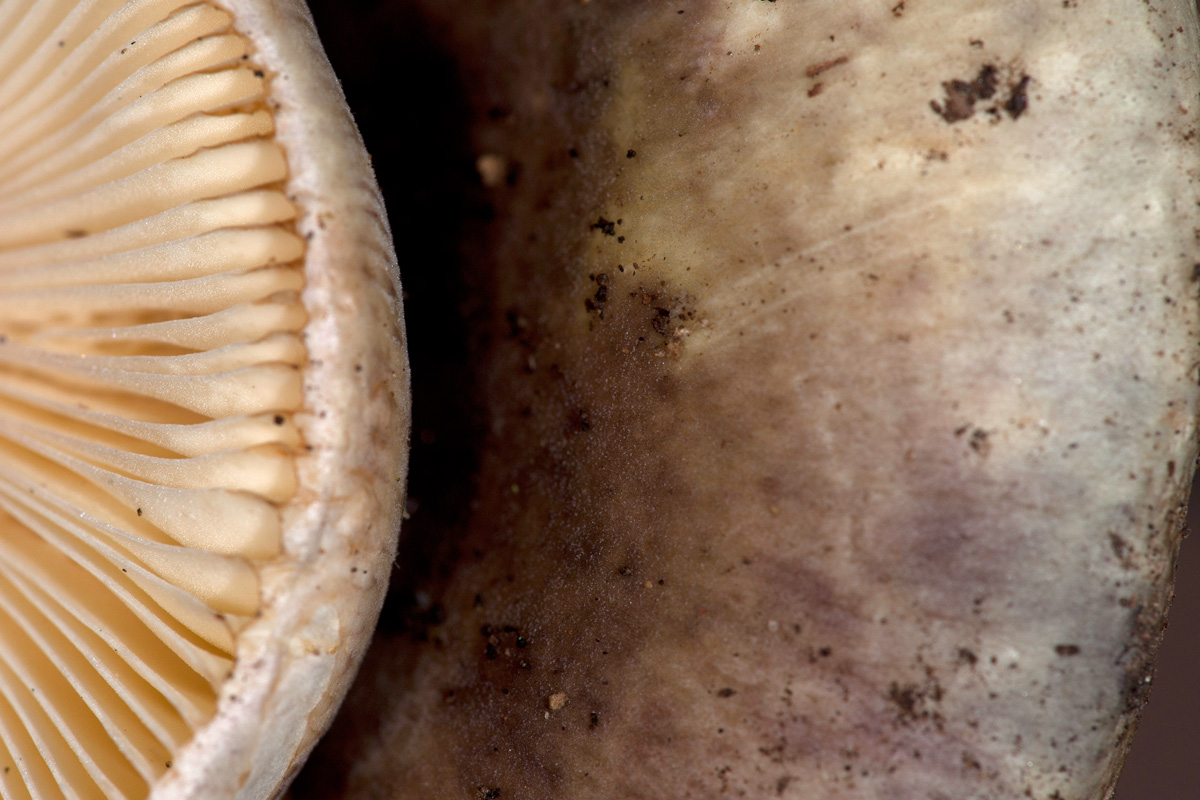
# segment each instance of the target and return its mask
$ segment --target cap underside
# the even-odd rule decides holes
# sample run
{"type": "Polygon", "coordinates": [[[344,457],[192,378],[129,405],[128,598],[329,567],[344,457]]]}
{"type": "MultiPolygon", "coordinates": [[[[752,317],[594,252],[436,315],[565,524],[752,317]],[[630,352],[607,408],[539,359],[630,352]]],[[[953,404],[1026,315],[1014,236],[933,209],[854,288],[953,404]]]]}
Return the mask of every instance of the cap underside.
{"type": "Polygon", "coordinates": [[[280,558],[280,507],[297,492],[293,456],[303,443],[291,415],[302,407],[304,243],[291,225],[298,212],[285,194],[287,160],[275,137],[265,74],[227,12],[210,4],[163,0],[5,0],[0,3],[0,794],[15,798],[138,798],[169,769],[174,755],[214,713],[218,687],[231,668],[238,630],[259,611],[258,564],[280,558]]]}

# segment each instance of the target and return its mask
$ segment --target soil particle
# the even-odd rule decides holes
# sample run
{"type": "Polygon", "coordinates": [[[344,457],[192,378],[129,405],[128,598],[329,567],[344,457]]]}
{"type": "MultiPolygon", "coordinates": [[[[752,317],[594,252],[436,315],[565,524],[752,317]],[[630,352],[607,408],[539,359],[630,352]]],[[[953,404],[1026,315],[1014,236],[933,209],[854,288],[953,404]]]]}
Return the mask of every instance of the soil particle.
{"type": "Polygon", "coordinates": [[[593,281],[596,285],[596,289],[591,297],[585,300],[585,306],[588,311],[596,312],[600,319],[604,319],[604,308],[609,299],[609,277],[607,273],[602,273],[591,276],[593,281]]]}
{"type": "MultiPolygon", "coordinates": [[[[954,79],[942,83],[945,94],[944,99],[931,101],[931,109],[948,123],[953,124],[970,118],[975,115],[977,103],[991,99],[997,95],[1001,82],[1001,70],[993,64],[984,64],[973,80],[954,79]]],[[[1013,120],[1019,119],[1029,106],[1028,88],[1032,78],[1024,73],[1008,81],[1008,94],[1002,103],[993,104],[986,109],[993,122],[999,121],[1004,111],[1013,120]]]]}
{"type": "Polygon", "coordinates": [[[1012,119],[1016,120],[1024,113],[1028,106],[1027,88],[1031,78],[1027,75],[1022,75],[1018,83],[1011,88],[1009,97],[1004,105],[1005,111],[1009,114],[1012,119]]]}
{"type": "Polygon", "coordinates": [[[939,712],[930,710],[931,705],[940,703],[944,693],[937,681],[932,679],[923,685],[912,683],[901,684],[893,681],[889,687],[888,698],[898,709],[896,719],[901,724],[907,724],[918,721],[930,720],[940,729],[944,720],[939,712]]]}
{"type": "Polygon", "coordinates": [[[835,67],[848,63],[849,57],[844,55],[834,59],[816,64],[810,65],[806,70],[806,77],[813,78],[835,67]]]}
{"type": "Polygon", "coordinates": [[[970,434],[967,438],[968,447],[973,451],[982,457],[987,457],[991,451],[991,443],[989,437],[989,432],[980,428],[975,428],[969,423],[956,428],[953,434],[957,437],[961,437],[970,432],[970,434]]]}
{"type": "Polygon", "coordinates": [[[666,336],[670,334],[671,324],[670,325],[671,314],[670,310],[666,308],[658,307],[655,310],[655,315],[651,321],[651,325],[654,330],[661,335],[666,336]]]}
{"type": "Polygon", "coordinates": [[[488,188],[495,188],[503,184],[508,171],[508,164],[504,158],[496,154],[485,154],[478,157],[476,161],[476,169],[479,175],[481,183],[488,188]]]}
{"type": "Polygon", "coordinates": [[[1111,549],[1123,568],[1128,569],[1133,569],[1134,565],[1131,557],[1132,553],[1132,548],[1124,537],[1110,530],[1109,537],[1111,549]]]}
{"type": "Polygon", "coordinates": [[[901,686],[896,683],[892,683],[889,690],[889,698],[900,710],[900,717],[905,718],[911,718],[915,717],[918,698],[918,688],[912,684],[901,686]]]}
{"type": "Polygon", "coordinates": [[[615,229],[616,223],[601,216],[589,227],[593,230],[599,230],[603,234],[609,236],[615,236],[615,229]]]}
{"type": "Polygon", "coordinates": [[[970,118],[974,115],[976,101],[989,99],[995,95],[997,87],[999,70],[993,65],[988,64],[981,67],[975,78],[971,81],[956,79],[942,83],[946,96],[943,102],[932,101],[931,108],[950,124],[970,118]]]}

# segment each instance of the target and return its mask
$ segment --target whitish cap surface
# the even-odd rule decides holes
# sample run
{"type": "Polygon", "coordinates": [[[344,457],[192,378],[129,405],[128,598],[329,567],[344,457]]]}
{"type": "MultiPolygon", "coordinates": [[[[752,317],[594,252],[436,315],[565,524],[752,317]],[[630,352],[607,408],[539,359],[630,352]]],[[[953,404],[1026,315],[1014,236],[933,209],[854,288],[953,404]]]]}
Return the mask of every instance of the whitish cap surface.
{"type": "Polygon", "coordinates": [[[0,11],[0,652],[0,792],[11,797],[265,797],[277,793],[326,726],[358,666],[387,585],[405,476],[410,404],[395,256],[370,163],[302,3],[5,0],[0,11]]]}
{"type": "Polygon", "coordinates": [[[483,443],[454,547],[477,555],[411,588],[439,613],[415,606],[375,642],[358,691],[321,749],[328,760],[295,786],[309,797],[420,798],[433,786],[452,796],[595,798],[773,797],[852,800],[1108,798],[1148,685],[1196,450],[1198,334],[1195,215],[1200,194],[1196,4],[1042,0],[577,3],[429,1],[420,5],[463,64],[476,155],[520,167],[518,180],[490,187],[494,219],[479,275],[482,354],[472,354],[483,443]],[[546,719],[552,694],[570,701],[546,719]]]}

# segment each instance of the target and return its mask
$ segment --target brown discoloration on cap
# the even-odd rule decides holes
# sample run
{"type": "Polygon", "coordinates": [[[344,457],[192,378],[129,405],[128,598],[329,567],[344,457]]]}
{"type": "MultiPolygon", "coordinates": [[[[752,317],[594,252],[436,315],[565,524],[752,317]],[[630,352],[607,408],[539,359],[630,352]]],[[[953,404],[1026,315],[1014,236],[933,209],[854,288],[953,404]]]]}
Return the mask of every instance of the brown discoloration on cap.
{"type": "MultiPolygon", "coordinates": [[[[948,75],[971,75],[994,54],[1043,82],[1039,65],[1061,53],[1064,21],[1050,3],[1020,2],[1024,23],[1002,26],[986,3],[907,4],[902,13],[830,1],[803,5],[753,3],[727,17],[727,3],[688,4],[687,13],[636,2],[574,5],[526,18],[536,4],[511,1],[499,17],[458,19],[449,34],[477,76],[477,150],[521,157],[522,182],[495,192],[479,397],[488,398],[488,438],[455,573],[423,583],[446,613],[421,644],[406,636],[381,637],[325,764],[358,797],[411,797],[498,787],[505,796],[661,798],[729,794],[849,797],[1086,796],[1111,782],[1157,633],[1179,526],[1170,511],[1186,482],[1156,462],[1190,463],[1195,394],[1188,375],[1196,302],[1187,282],[1197,254],[1186,232],[1150,252],[1096,249],[1089,214],[1047,188],[1036,207],[1010,189],[1089,141],[1071,126],[1090,72],[1071,85],[1035,84],[1044,94],[1016,124],[947,124],[927,104],[948,75]],[[499,636],[490,659],[479,626],[504,622],[529,638],[519,651],[499,636]],[[813,97],[795,78],[845,55],[813,97]],[[1139,555],[1135,573],[1113,551],[1112,529],[1139,555]],[[919,49],[907,39],[914,30],[936,30],[919,49]],[[540,18],[556,36],[511,22],[540,18]],[[603,218],[626,242],[590,227],[603,218]],[[545,718],[554,693],[571,701],[545,718]],[[603,318],[595,298],[604,274],[603,318]],[[968,44],[986,34],[988,53],[968,44]]],[[[1118,171],[1141,155],[1139,140],[1170,153],[1177,133],[1149,122],[1102,145],[1118,171]]],[[[1110,198],[1114,175],[1068,188],[1110,198]]],[[[1162,85],[1192,85],[1163,66],[1162,85]]],[[[1192,191],[1183,177],[1156,196],[1192,191]]]]}

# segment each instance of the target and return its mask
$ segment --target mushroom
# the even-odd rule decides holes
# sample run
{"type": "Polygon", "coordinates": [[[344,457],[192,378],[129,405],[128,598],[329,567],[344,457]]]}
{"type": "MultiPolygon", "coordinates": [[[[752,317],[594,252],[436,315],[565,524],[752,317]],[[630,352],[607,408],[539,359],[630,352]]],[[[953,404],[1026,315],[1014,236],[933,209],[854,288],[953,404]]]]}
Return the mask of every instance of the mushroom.
{"type": "Polygon", "coordinates": [[[458,65],[473,113],[472,153],[510,166],[511,179],[487,186],[495,220],[470,250],[480,364],[474,387],[485,435],[452,571],[413,572],[402,557],[397,620],[381,626],[357,687],[296,788],[299,797],[493,797],[1108,798],[1146,694],[1167,603],[1196,447],[1197,282],[1197,24],[1193,3],[927,2],[439,3],[420,6],[458,65]],[[571,698],[547,719],[547,696],[571,698]]]}
{"type": "Polygon", "coordinates": [[[409,404],[399,288],[388,226],[365,153],[302,2],[168,0],[8,0],[0,4],[0,793],[7,797],[130,798],[267,797],[280,793],[330,719],[366,647],[389,575],[405,478],[409,404]]]}

